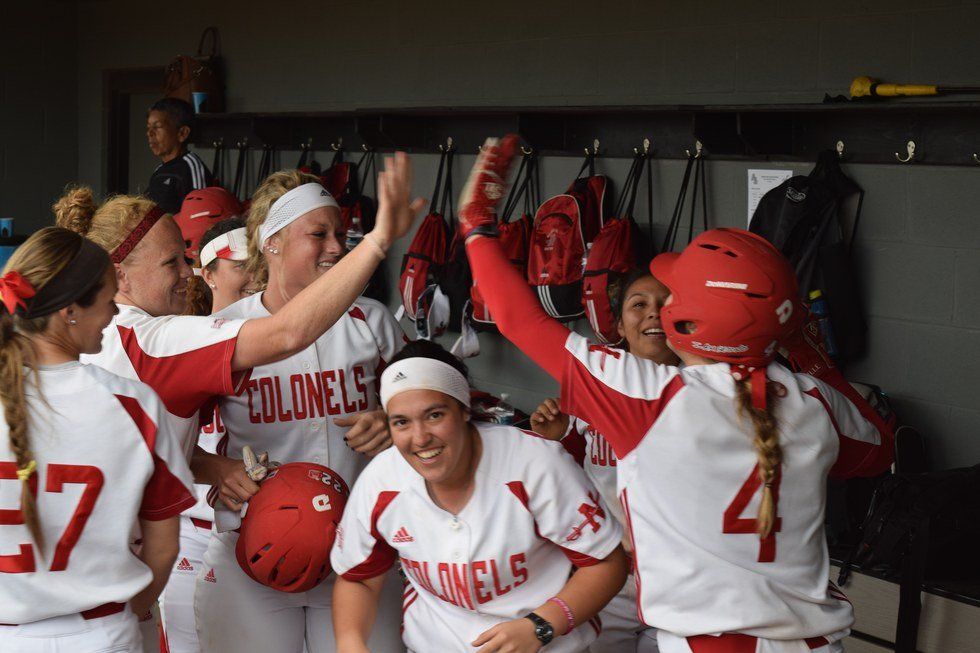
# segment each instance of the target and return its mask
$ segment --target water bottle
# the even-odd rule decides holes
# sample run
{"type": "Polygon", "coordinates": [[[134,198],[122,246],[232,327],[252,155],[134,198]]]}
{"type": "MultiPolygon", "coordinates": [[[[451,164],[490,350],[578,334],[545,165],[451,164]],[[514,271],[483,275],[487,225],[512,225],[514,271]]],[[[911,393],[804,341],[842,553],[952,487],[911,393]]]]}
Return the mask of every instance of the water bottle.
{"type": "Polygon", "coordinates": [[[514,407],[508,403],[509,394],[501,394],[501,400],[497,405],[489,408],[485,411],[490,415],[490,419],[495,423],[505,425],[510,425],[514,423],[516,411],[514,407]]]}
{"type": "Polygon", "coordinates": [[[829,314],[829,308],[821,290],[817,289],[809,292],[810,306],[810,310],[817,319],[818,326],[828,355],[833,358],[837,357],[838,351],[829,314]]]}
{"type": "Polygon", "coordinates": [[[351,226],[346,233],[346,241],[345,245],[347,250],[350,251],[354,249],[363,239],[364,235],[359,216],[355,215],[352,218],[351,226]]]}

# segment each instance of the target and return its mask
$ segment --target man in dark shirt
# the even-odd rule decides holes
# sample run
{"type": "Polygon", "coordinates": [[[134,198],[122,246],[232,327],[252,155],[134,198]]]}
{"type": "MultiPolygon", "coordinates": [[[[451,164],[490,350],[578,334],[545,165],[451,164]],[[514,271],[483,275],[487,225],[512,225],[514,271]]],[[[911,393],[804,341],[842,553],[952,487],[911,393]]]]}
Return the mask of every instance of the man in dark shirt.
{"type": "Polygon", "coordinates": [[[146,195],[160,206],[166,212],[175,214],[179,211],[184,198],[190,191],[206,187],[215,184],[212,174],[199,156],[187,150],[187,143],[194,128],[195,118],[191,105],[177,98],[163,98],[152,105],[147,115],[147,137],[149,146],[154,155],[161,159],[161,163],[151,175],[146,195]]]}

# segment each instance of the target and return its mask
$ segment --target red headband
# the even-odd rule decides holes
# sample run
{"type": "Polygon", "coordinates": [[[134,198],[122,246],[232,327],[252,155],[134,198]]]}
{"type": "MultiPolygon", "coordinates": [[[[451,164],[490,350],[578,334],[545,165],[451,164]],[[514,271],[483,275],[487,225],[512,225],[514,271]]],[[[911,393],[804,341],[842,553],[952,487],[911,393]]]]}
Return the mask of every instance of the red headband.
{"type": "Polygon", "coordinates": [[[111,253],[110,257],[113,263],[117,264],[123,262],[131,252],[165,213],[159,206],[154,205],[145,216],[127,236],[119,246],[111,253]]]}

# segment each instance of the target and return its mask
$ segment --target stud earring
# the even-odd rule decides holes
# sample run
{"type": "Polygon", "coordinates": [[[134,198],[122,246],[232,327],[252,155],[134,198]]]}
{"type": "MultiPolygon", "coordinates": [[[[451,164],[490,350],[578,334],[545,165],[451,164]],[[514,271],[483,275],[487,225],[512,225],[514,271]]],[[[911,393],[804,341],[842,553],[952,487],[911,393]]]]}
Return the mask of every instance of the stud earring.
{"type": "Polygon", "coordinates": [[[279,252],[280,251],[276,248],[269,248],[269,250],[268,251],[273,254],[278,254],[279,252]]]}
{"type": "Polygon", "coordinates": [[[216,287],[216,285],[214,284],[209,284],[209,287],[213,289],[217,288],[216,287]]]}
{"type": "Polygon", "coordinates": [[[67,323],[71,326],[77,325],[77,320],[73,319],[69,319],[67,323]]]}

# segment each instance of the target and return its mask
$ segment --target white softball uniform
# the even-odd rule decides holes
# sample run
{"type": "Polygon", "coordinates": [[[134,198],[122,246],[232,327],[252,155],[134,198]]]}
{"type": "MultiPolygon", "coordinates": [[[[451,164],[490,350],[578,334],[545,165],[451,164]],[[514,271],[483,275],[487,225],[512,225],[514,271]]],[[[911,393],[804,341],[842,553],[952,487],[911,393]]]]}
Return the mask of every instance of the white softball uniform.
{"type": "MultiPolygon", "coordinates": [[[[180,551],[165,589],[159,599],[162,633],[161,649],[166,653],[196,653],[200,651],[194,613],[194,596],[197,576],[204,563],[203,558],[211,536],[213,525],[213,509],[205,502],[204,506],[197,505],[190,511],[181,515],[180,542],[180,551]]],[[[225,432],[218,408],[204,407],[201,415],[211,415],[210,421],[201,428],[197,445],[209,453],[215,453],[217,442],[225,432]]]]}
{"type": "MultiPolygon", "coordinates": [[[[383,575],[398,559],[410,583],[404,595],[404,641],[410,650],[419,653],[473,650],[471,642],[494,625],[525,616],[562,590],[574,566],[588,566],[606,558],[619,544],[623,533],[576,462],[556,443],[531,436],[517,428],[475,423],[484,448],[476,470],[473,496],[458,515],[450,514],[432,503],[424,480],[394,447],[373,459],[355,486],[343,517],[331,558],[334,570],[350,581],[383,575]]],[[[599,625],[589,621],[542,649],[555,652],[584,651],[595,638],[599,625]]]]}
{"type": "MultiPolygon", "coordinates": [[[[599,615],[602,625],[602,631],[590,648],[593,653],[604,653],[608,651],[628,651],[632,653],[657,653],[656,630],[639,621],[636,603],[636,586],[632,576],[627,579],[619,593],[603,608],[599,615]]],[[[584,451],[583,468],[587,477],[597,489],[612,515],[626,529],[625,515],[619,501],[617,489],[617,458],[608,441],[593,427],[583,420],[570,415],[568,429],[562,439],[563,444],[570,444],[569,440],[580,440],[582,444],[577,450],[584,451]]],[[[627,538],[624,544],[629,551],[630,546],[627,538]]]]}
{"type": "Polygon", "coordinates": [[[772,534],[762,541],[755,533],[760,484],[751,430],[736,415],[735,382],[727,364],[689,366],[682,370],[634,357],[620,350],[593,345],[573,332],[567,339],[561,406],[600,429],[616,450],[619,493],[631,533],[640,616],[644,622],[678,636],[736,632],[773,640],[802,640],[819,636],[833,642],[845,635],[853,620],[851,605],[829,579],[829,561],[823,530],[825,482],[829,473],[854,474],[876,457],[881,436],[847,399],[820,381],[773,364],[766,370],[779,395],[777,406],[783,461],[776,484],[777,520],[772,534]]]}
{"type": "MultiPolygon", "coordinates": [[[[166,316],[154,317],[134,306],[120,304],[118,313],[103,333],[102,349],[99,354],[81,356],[82,361],[96,365],[125,378],[136,379],[148,384],[162,399],[177,434],[188,461],[198,440],[200,425],[199,410],[213,396],[235,393],[248,377],[248,372],[232,373],[231,360],[243,321],[194,316],[166,316]]],[[[208,485],[195,485],[196,504],[183,514],[186,519],[213,521],[213,510],[207,503],[208,485]]],[[[181,550],[177,565],[184,558],[191,559],[201,554],[188,537],[192,529],[192,523],[182,524],[181,550]]],[[[192,621],[189,625],[171,610],[172,626],[184,631],[195,629],[192,621]]],[[[179,587],[176,594],[171,593],[171,606],[190,600],[190,595],[181,600],[179,587]]],[[[144,623],[145,633],[152,629],[144,623]]],[[[189,615],[186,608],[181,614],[189,615]]]]}
{"type": "MultiPolygon", "coordinates": [[[[37,463],[37,473],[31,477],[45,540],[42,552],[33,542],[18,504],[22,485],[16,476],[17,464],[6,443],[0,452],[0,534],[0,624],[0,630],[0,651],[135,651],[140,648],[137,621],[125,604],[152,581],[151,570],[130,552],[131,535],[138,519],[159,520],[171,518],[194,504],[191,476],[171,420],[159,398],[144,384],[121,378],[95,366],[72,363],[40,368],[40,395],[30,382],[26,388],[31,448],[37,463]]],[[[7,422],[0,418],[0,442],[8,443],[7,422]]]]}
{"type": "MultiPolygon", "coordinates": [[[[336,425],[333,419],[355,415],[378,407],[377,391],[382,368],[406,342],[402,330],[383,304],[363,297],[311,346],[283,361],[255,368],[239,395],[219,399],[220,413],[226,432],[218,445],[218,454],[241,459],[243,446],[250,445],[257,454],[268,450],[271,459],[283,463],[304,461],[322,464],[339,473],[350,487],[369,459],[349,448],[343,440],[348,428],[336,425]]],[[[272,641],[276,651],[301,653],[305,637],[309,653],[334,651],[334,641],[329,635],[331,583],[324,583],[301,595],[273,591],[247,577],[237,564],[234,551],[238,532],[217,532],[209,544],[202,573],[197,576],[195,599],[198,633],[204,650],[217,652],[251,650],[259,643],[272,641]]],[[[393,586],[382,599],[373,651],[403,651],[399,636],[399,590],[393,586]]],[[[219,318],[234,320],[269,316],[259,293],[245,298],[214,315],[219,318]]]]}

